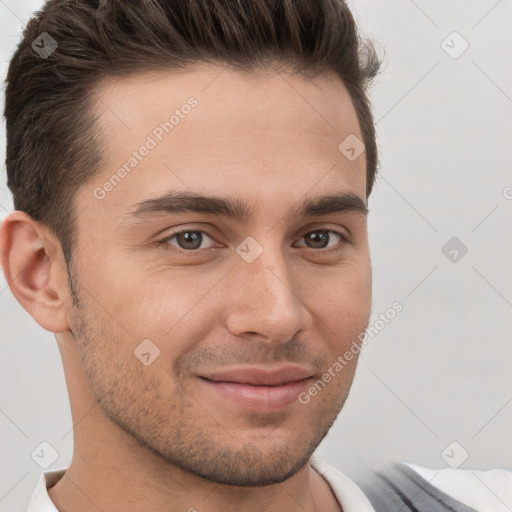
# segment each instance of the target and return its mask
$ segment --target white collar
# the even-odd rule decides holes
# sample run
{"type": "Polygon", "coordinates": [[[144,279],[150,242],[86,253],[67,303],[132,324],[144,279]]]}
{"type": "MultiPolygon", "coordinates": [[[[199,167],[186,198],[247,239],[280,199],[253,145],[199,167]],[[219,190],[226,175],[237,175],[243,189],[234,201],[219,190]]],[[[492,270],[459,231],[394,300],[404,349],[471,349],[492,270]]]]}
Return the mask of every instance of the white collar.
{"type": "Polygon", "coordinates": [[[47,488],[56,484],[64,475],[67,469],[68,468],[61,468],[59,469],[45,471],[41,474],[36,487],[33,493],[28,506],[27,512],[59,512],[51,500],[48,494],[47,488]]]}
{"type": "MultiPolygon", "coordinates": [[[[310,462],[312,467],[327,481],[338,501],[342,507],[344,512],[375,512],[367,498],[355,483],[339,470],[322,461],[313,455],[310,462]]],[[[59,512],[51,500],[48,494],[47,488],[56,484],[65,474],[67,468],[54,469],[56,470],[45,471],[41,474],[39,480],[30,500],[27,512],[59,512]]]]}

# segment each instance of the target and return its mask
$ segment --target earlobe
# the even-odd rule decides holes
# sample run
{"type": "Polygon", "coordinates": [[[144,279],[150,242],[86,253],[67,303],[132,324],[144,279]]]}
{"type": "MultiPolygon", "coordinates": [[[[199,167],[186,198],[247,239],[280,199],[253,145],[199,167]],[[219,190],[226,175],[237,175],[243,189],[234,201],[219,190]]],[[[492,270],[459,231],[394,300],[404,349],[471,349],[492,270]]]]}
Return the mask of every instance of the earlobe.
{"type": "Polygon", "coordinates": [[[1,265],[9,287],[17,300],[30,315],[45,329],[52,332],[59,332],[69,329],[66,311],[68,300],[67,274],[65,264],[60,246],[48,229],[35,221],[24,212],[14,211],[3,219],[0,231],[0,257],[1,265]]]}

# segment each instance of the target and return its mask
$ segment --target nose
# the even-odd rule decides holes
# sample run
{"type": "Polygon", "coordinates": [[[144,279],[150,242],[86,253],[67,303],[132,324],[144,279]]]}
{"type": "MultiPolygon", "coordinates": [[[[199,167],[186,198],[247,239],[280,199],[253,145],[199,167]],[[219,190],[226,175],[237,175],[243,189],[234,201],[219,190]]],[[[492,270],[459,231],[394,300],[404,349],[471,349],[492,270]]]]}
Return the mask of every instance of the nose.
{"type": "Polygon", "coordinates": [[[283,343],[293,338],[297,332],[310,326],[312,319],[311,314],[305,302],[306,297],[301,296],[301,284],[295,277],[279,248],[274,249],[264,248],[263,253],[249,264],[241,258],[235,257],[235,266],[229,274],[229,288],[226,292],[229,298],[229,304],[225,310],[227,328],[232,335],[240,337],[259,337],[268,343],[275,344],[283,343]]]}

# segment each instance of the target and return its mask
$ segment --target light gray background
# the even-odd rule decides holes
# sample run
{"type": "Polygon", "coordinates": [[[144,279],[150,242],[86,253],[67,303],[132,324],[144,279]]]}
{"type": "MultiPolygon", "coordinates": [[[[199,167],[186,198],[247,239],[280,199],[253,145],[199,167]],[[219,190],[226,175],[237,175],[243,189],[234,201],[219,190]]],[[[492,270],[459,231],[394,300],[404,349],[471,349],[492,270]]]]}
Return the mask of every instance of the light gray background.
{"type": "MultiPolygon", "coordinates": [[[[352,0],[350,4],[364,33],[374,38],[385,53],[385,69],[372,90],[381,156],[381,172],[370,201],[370,232],[374,281],[374,306],[371,324],[397,300],[405,307],[364,349],[350,398],[336,423],[318,451],[320,456],[356,477],[361,463],[375,467],[388,459],[409,461],[436,468],[448,467],[442,452],[454,441],[458,442],[444,453],[459,460],[469,453],[461,468],[512,468],[512,388],[511,384],[512,242],[511,229],[512,199],[511,149],[512,101],[512,0],[386,0],[352,0]],[[455,30],[469,43],[469,48],[455,60],[440,45],[455,30]],[[455,236],[469,248],[466,255],[454,263],[441,250],[455,236]]],[[[41,329],[15,300],[2,275],[0,279],[1,378],[0,425],[2,436],[0,511],[23,511],[42,470],[31,458],[32,451],[45,440],[60,453],[52,468],[68,466],[72,452],[72,424],[61,361],[54,335],[41,329]]],[[[43,3],[39,1],[0,0],[0,56],[3,76],[11,54],[31,13],[43,3]]],[[[5,178],[5,132],[2,124],[0,206],[1,217],[13,209],[5,178]]],[[[451,36],[445,44],[458,51],[461,43],[451,36]]]]}

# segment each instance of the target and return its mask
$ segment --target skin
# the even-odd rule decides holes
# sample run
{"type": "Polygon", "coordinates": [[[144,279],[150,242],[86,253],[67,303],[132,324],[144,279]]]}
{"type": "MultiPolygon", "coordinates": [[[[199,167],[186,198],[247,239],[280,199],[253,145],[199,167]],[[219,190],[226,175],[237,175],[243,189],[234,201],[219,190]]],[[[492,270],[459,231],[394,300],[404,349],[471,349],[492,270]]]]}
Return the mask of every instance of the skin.
{"type": "Polygon", "coordinates": [[[211,390],[197,375],[245,364],[271,369],[292,361],[312,371],[311,385],[344,353],[368,324],[371,306],[371,274],[366,215],[352,211],[305,218],[287,215],[302,199],[340,192],[352,193],[366,202],[365,154],[350,162],[337,147],[351,133],[363,139],[347,89],[338,78],[330,74],[310,80],[269,70],[248,77],[213,65],[175,73],[146,73],[102,83],[96,91],[100,130],[107,153],[104,168],[76,193],[77,230],[71,269],[79,303],[73,306],[62,251],[53,233],[18,210],[5,218],[0,235],[2,267],[14,296],[41,326],[55,334],[63,361],[74,426],[74,457],[64,477],[48,493],[60,512],[113,511],[331,511],[342,510],[328,485],[311,467],[308,459],[335,419],[348,395],[357,362],[356,356],[306,406],[296,401],[276,411],[254,411],[211,390]],[[131,219],[125,215],[134,205],[170,189],[239,199],[254,211],[244,222],[222,216],[195,213],[163,214],[131,219]],[[192,95],[199,103],[128,175],[100,200],[92,194],[145,142],[148,135],[192,95]],[[200,253],[188,254],[176,237],[157,244],[175,229],[207,230],[200,253]],[[343,232],[349,242],[329,235],[329,248],[317,248],[305,235],[319,229],[343,232]],[[264,251],[249,264],[234,249],[250,235],[264,251]],[[133,352],[147,338],[160,350],[160,355],[146,367],[133,352]]]}

